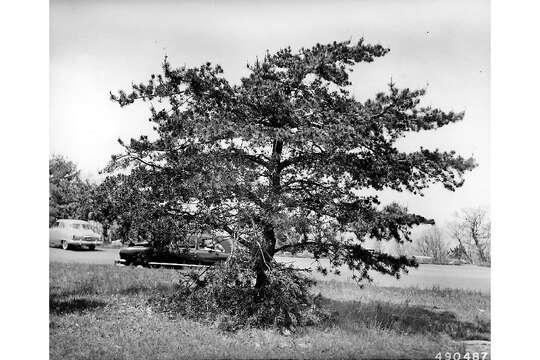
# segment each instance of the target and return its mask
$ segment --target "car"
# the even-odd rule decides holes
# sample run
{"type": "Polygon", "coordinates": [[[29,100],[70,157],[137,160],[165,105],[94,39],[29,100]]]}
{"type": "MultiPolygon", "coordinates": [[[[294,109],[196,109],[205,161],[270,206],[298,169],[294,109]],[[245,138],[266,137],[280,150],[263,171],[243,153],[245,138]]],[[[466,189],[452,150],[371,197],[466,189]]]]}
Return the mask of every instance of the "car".
{"type": "Polygon", "coordinates": [[[152,249],[149,242],[130,243],[128,247],[120,249],[118,256],[115,262],[118,265],[130,265],[148,267],[168,267],[179,268],[186,267],[211,266],[220,263],[225,262],[228,258],[232,249],[232,241],[226,238],[217,240],[198,237],[193,247],[189,247],[179,248],[175,250],[170,249],[157,251],[152,249]]]}
{"type": "Polygon", "coordinates": [[[103,244],[102,236],[98,233],[90,223],[86,221],[73,219],[57,219],[49,229],[49,246],[60,246],[65,250],[72,248],[85,246],[92,250],[94,250],[96,246],[103,244]]]}

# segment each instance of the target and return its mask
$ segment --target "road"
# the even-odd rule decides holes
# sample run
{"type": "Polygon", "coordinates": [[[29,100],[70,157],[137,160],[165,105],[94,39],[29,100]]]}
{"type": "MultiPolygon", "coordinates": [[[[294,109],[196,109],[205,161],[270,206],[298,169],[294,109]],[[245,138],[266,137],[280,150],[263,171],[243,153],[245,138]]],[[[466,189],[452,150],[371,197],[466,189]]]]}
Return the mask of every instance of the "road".
{"type": "Polygon", "coordinates": [[[114,264],[114,260],[118,253],[119,249],[97,248],[93,251],[85,249],[69,250],[65,250],[58,248],[49,248],[49,261],[52,262],[75,263],[100,264],[114,264]]]}
{"type": "MultiPolygon", "coordinates": [[[[414,269],[410,269],[408,274],[404,274],[400,279],[374,272],[369,273],[373,280],[374,284],[378,286],[395,287],[407,287],[430,288],[434,287],[462,289],[479,291],[485,293],[490,293],[490,268],[471,265],[446,265],[420,264],[418,268],[414,269]]],[[[352,281],[352,273],[348,268],[342,267],[340,275],[330,274],[324,277],[322,274],[314,272],[315,279],[334,279],[340,281],[352,281]]],[[[298,267],[303,268],[314,267],[312,259],[304,258],[281,258],[280,261],[291,263],[298,267]]],[[[328,264],[328,260],[320,260],[323,265],[328,264]]]]}
{"type": "MultiPolygon", "coordinates": [[[[422,264],[416,269],[411,269],[409,273],[402,276],[399,280],[392,277],[376,273],[371,274],[374,280],[374,284],[380,286],[410,287],[429,288],[436,286],[443,288],[449,288],[473,290],[490,293],[490,268],[471,265],[463,265],[457,266],[445,265],[422,264]]],[[[84,250],[64,250],[56,248],[49,248],[49,262],[103,264],[113,265],[118,249],[112,249],[98,248],[94,251],[84,250]]],[[[279,257],[278,262],[291,263],[300,268],[314,268],[313,260],[308,258],[297,258],[279,257]]],[[[351,271],[343,267],[341,276],[333,275],[324,276],[316,272],[312,273],[316,279],[334,279],[340,281],[351,281],[351,271]]],[[[323,266],[325,260],[322,260],[323,266]]]]}

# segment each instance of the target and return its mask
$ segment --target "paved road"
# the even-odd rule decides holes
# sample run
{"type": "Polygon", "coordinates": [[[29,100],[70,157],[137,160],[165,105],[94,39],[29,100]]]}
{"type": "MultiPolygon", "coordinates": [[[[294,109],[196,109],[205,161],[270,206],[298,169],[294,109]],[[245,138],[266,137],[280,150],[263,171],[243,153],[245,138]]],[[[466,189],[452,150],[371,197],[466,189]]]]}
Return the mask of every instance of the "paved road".
{"type": "MultiPolygon", "coordinates": [[[[417,269],[410,269],[408,274],[405,274],[399,279],[375,272],[371,273],[375,285],[382,286],[431,288],[434,287],[461,289],[480,291],[486,293],[490,293],[490,268],[471,265],[446,265],[420,264],[417,269]]],[[[316,279],[334,279],[340,281],[352,281],[352,273],[348,268],[342,267],[340,276],[332,274],[324,276],[319,273],[313,272],[316,279]]],[[[303,268],[314,267],[312,259],[302,258],[280,258],[284,262],[289,262],[299,267],[303,268]]],[[[329,263],[325,260],[320,260],[322,264],[329,263]]]]}
{"type": "Polygon", "coordinates": [[[49,248],[49,261],[52,262],[77,263],[100,264],[114,264],[114,260],[120,249],[115,249],[97,248],[93,251],[85,249],[69,250],[65,250],[58,248],[49,248]]]}
{"type": "MultiPolygon", "coordinates": [[[[409,273],[398,280],[394,278],[376,273],[372,274],[375,285],[384,286],[409,287],[414,286],[421,288],[430,288],[434,286],[438,286],[442,288],[450,288],[476,290],[486,293],[490,293],[490,268],[470,265],[453,266],[449,265],[443,265],[421,264],[418,269],[412,269],[409,273]]],[[[94,251],[86,250],[64,250],[56,248],[50,248],[49,255],[50,262],[84,263],[97,264],[108,264],[112,265],[119,249],[111,249],[99,248],[94,251]]],[[[313,260],[305,258],[292,258],[280,257],[279,261],[288,263],[292,263],[301,268],[314,267],[313,260]]],[[[351,273],[348,269],[344,268],[340,276],[334,275],[329,275],[325,277],[318,273],[314,272],[314,276],[318,279],[333,279],[341,281],[351,281],[351,273]]]]}

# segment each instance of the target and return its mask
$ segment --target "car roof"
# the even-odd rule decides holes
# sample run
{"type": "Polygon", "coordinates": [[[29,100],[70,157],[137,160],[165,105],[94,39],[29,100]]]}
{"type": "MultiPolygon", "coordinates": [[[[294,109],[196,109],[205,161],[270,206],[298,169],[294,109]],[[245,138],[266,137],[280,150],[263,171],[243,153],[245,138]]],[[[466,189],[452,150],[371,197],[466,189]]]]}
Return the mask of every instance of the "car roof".
{"type": "Polygon", "coordinates": [[[57,221],[61,222],[70,223],[87,224],[88,224],[88,222],[83,220],[71,219],[58,219],[57,221]]]}

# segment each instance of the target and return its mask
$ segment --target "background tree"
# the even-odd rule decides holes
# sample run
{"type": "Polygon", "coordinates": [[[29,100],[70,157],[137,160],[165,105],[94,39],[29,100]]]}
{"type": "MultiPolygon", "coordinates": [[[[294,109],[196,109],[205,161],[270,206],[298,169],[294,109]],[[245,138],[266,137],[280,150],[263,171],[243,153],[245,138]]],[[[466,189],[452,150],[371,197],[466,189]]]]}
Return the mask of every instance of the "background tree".
{"type": "Polygon", "coordinates": [[[390,51],[379,45],[368,45],[361,40],[353,45],[350,41],[320,44],[294,52],[288,47],[248,65],[249,75],[236,84],[228,83],[220,66],[207,63],[198,67],[173,68],[165,58],[162,75],[151,75],[149,82],[134,85],[130,91],[111,94],[111,99],[124,107],[138,100],[151,102],[151,121],[157,136],[151,139],[144,135],[127,143],[121,142],[126,152],[113,157],[109,170],[125,168],[143,184],[148,184],[153,197],[150,203],[159,204],[183,224],[195,224],[237,235],[240,248],[245,249],[250,260],[246,263],[255,278],[255,288],[259,298],[271,284],[270,274],[278,267],[272,258],[281,251],[297,251],[308,249],[316,258],[328,257],[333,268],[348,264],[357,279],[368,279],[370,269],[395,276],[416,263],[404,256],[394,256],[367,250],[361,243],[335,237],[339,231],[352,231],[359,240],[368,237],[402,242],[410,239],[410,228],[415,225],[434,222],[397,205],[381,206],[377,195],[365,195],[364,189],[408,191],[420,195],[430,184],[437,183],[452,191],[463,184],[463,174],[475,166],[473,159],[465,159],[455,153],[424,149],[409,153],[398,151],[395,141],[409,132],[435,129],[463,119],[463,114],[419,105],[425,90],[398,89],[392,82],[386,91],[363,103],[350,94],[349,72],[356,63],[370,62],[390,51]]]}
{"type": "Polygon", "coordinates": [[[87,206],[90,201],[90,194],[93,186],[87,181],[82,180],[80,173],[75,163],[60,155],[53,155],[49,160],[49,183],[50,187],[49,198],[49,221],[51,225],[56,219],[63,218],[68,218],[87,219],[89,211],[87,206]]]}
{"type": "Polygon", "coordinates": [[[125,242],[151,241],[155,248],[162,248],[168,246],[173,239],[177,244],[188,235],[184,232],[194,225],[183,223],[189,219],[186,214],[180,214],[172,209],[166,204],[159,201],[161,196],[158,192],[163,190],[165,184],[159,183],[162,178],[153,174],[147,174],[145,169],[140,168],[133,171],[130,175],[120,174],[108,177],[92,191],[91,206],[94,218],[103,224],[104,233],[115,223],[117,232],[116,236],[125,242]]]}
{"type": "Polygon", "coordinates": [[[463,209],[455,213],[455,220],[448,224],[450,236],[458,242],[458,250],[461,255],[471,263],[475,263],[479,262],[484,264],[490,262],[490,222],[487,210],[481,206],[476,208],[471,208],[463,209]]]}
{"type": "Polygon", "coordinates": [[[423,231],[414,242],[415,248],[419,255],[427,256],[432,257],[435,263],[445,263],[448,257],[448,246],[444,238],[443,233],[439,227],[435,226],[431,226],[423,231]]]}
{"type": "Polygon", "coordinates": [[[465,249],[462,245],[458,244],[448,250],[448,256],[453,259],[457,259],[466,261],[466,262],[470,263],[474,262],[472,260],[465,249]]]}

